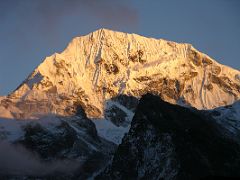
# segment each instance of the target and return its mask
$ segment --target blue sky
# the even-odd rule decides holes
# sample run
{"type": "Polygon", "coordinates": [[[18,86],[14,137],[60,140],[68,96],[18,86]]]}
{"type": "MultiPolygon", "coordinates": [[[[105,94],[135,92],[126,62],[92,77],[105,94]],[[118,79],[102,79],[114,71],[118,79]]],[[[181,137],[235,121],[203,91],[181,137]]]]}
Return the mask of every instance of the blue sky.
{"type": "Polygon", "coordinates": [[[240,0],[145,0],[42,0],[0,0],[0,95],[6,95],[17,87],[45,57],[50,55],[55,52],[61,52],[73,37],[87,34],[99,28],[108,28],[114,30],[140,34],[148,37],[161,38],[178,42],[185,42],[193,44],[196,48],[212,57],[221,63],[240,70],[240,60],[239,56],[240,50],[240,0]]]}

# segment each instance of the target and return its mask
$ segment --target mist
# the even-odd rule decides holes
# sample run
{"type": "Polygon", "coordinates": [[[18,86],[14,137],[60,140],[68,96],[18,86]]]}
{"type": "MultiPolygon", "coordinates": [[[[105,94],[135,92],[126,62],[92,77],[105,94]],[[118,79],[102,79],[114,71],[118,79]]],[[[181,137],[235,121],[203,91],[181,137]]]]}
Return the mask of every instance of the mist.
{"type": "Polygon", "coordinates": [[[72,16],[79,17],[79,21],[75,22],[84,25],[82,17],[89,17],[85,19],[98,18],[98,23],[104,26],[113,27],[128,26],[136,26],[138,23],[138,12],[133,7],[129,6],[129,2],[125,0],[120,2],[113,0],[90,0],[92,1],[84,0],[63,0],[51,1],[47,0],[35,1],[28,0],[16,1],[10,0],[12,1],[1,1],[0,12],[0,22],[4,24],[4,22],[10,19],[17,18],[21,21],[13,23],[11,28],[15,33],[16,41],[20,41],[28,39],[29,33],[34,34],[43,34],[51,39],[56,38],[59,34],[61,30],[59,27],[66,18],[70,20],[72,16]]]}
{"type": "Polygon", "coordinates": [[[10,142],[3,141],[1,142],[0,143],[0,175],[3,176],[37,176],[39,177],[44,176],[53,175],[56,173],[65,175],[70,174],[77,170],[80,166],[79,162],[72,160],[56,160],[52,162],[46,162],[41,160],[37,155],[20,145],[15,145],[8,143],[10,142]]]}

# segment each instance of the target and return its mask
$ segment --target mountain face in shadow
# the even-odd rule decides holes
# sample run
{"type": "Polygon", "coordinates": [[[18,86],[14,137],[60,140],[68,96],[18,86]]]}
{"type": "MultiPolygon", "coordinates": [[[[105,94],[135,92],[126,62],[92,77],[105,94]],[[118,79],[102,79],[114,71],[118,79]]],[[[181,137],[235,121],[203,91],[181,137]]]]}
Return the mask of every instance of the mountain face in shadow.
{"type": "Polygon", "coordinates": [[[63,117],[62,116],[50,115],[41,118],[37,120],[22,120],[0,119],[1,124],[0,129],[0,162],[2,163],[0,166],[0,178],[11,179],[29,179],[34,178],[53,179],[57,178],[62,179],[72,179],[76,178],[84,179],[88,178],[106,166],[110,160],[117,146],[113,143],[99,136],[94,123],[87,117],[84,111],[80,106],[75,116],[63,117]]]}
{"type": "Polygon", "coordinates": [[[235,139],[228,135],[230,130],[224,126],[211,116],[206,116],[204,111],[199,111],[195,109],[184,108],[177,105],[173,105],[163,101],[160,97],[149,94],[142,97],[134,115],[129,132],[123,139],[116,152],[112,162],[104,172],[98,176],[98,179],[188,179],[197,179],[212,176],[216,176],[231,177],[240,176],[240,146],[239,139],[235,139]]]}

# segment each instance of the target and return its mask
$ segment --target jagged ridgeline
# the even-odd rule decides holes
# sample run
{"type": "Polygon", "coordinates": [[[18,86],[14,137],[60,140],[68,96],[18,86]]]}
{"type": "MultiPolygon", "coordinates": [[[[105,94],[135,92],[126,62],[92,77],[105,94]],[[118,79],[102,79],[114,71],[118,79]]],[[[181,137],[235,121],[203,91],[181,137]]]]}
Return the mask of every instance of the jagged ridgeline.
{"type": "Polygon", "coordinates": [[[172,103],[191,106],[201,109],[210,109],[232,103],[240,98],[240,72],[231,68],[218,63],[208,56],[198,51],[189,44],[182,44],[160,39],[147,38],[139,35],[112,31],[105,29],[101,29],[85,36],[77,37],[73,39],[62,53],[56,53],[44,60],[29,76],[18,88],[7,96],[2,98],[0,108],[0,116],[10,118],[34,118],[45,114],[52,113],[64,116],[72,115],[76,113],[76,107],[81,106],[85,111],[88,117],[95,118],[109,117],[109,114],[121,114],[120,121],[129,120],[137,104],[136,100],[148,92],[158,95],[164,100],[172,103]]]}

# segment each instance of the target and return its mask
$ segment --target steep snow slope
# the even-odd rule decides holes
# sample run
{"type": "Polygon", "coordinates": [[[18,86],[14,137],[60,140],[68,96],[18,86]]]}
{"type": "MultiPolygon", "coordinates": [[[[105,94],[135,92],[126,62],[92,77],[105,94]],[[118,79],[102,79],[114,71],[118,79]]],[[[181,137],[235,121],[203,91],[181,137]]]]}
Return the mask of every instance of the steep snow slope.
{"type": "MultiPolygon", "coordinates": [[[[157,96],[148,94],[143,96],[137,108],[131,124],[131,127],[127,135],[125,135],[115,154],[112,163],[95,179],[163,179],[170,180],[174,179],[181,180],[199,179],[211,176],[234,177],[240,177],[240,142],[239,137],[232,136],[232,131],[220,121],[228,122],[223,115],[221,120],[212,118],[206,111],[201,111],[194,109],[182,107],[165,102],[157,96]]],[[[240,133],[239,124],[240,116],[235,116],[238,120],[238,134],[240,133]]],[[[222,111],[229,111],[225,108],[222,108],[222,111]]]]}
{"type": "Polygon", "coordinates": [[[74,114],[78,105],[82,106],[90,118],[102,118],[108,114],[118,114],[120,122],[129,120],[129,110],[133,111],[136,106],[134,99],[130,108],[126,108],[126,102],[133,97],[138,98],[142,95],[148,92],[160,95],[163,99],[169,102],[185,105],[190,105],[199,109],[210,109],[232,103],[240,98],[240,72],[231,68],[221,65],[206,55],[198,51],[189,44],[182,44],[159,39],[148,38],[134,34],[121,33],[105,29],[101,29],[85,36],[77,37],[73,39],[62,53],[56,53],[44,60],[16,90],[1,100],[0,111],[0,116],[11,118],[34,118],[51,113],[63,116],[66,116],[74,114]],[[126,95],[124,103],[119,105],[118,95],[126,95]],[[116,103],[109,103],[114,99],[116,103]]]}
{"type": "Polygon", "coordinates": [[[96,126],[97,131],[99,136],[108,140],[115,143],[116,144],[120,144],[124,135],[127,133],[130,127],[130,124],[126,127],[119,126],[119,127],[115,125],[110,121],[105,119],[101,120],[95,119],[97,120],[92,120],[96,126]]]}
{"type": "Polygon", "coordinates": [[[210,116],[209,115],[213,118],[216,119],[219,124],[221,124],[231,132],[230,136],[235,136],[238,140],[240,137],[240,101],[238,101],[234,103],[234,104],[223,107],[220,107],[213,110],[209,111],[206,112],[206,116],[210,116]]]}

